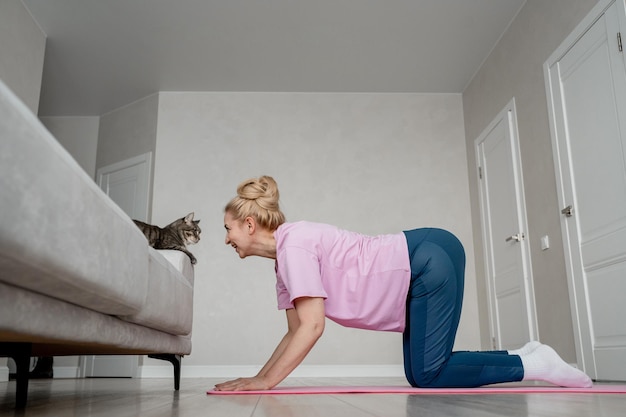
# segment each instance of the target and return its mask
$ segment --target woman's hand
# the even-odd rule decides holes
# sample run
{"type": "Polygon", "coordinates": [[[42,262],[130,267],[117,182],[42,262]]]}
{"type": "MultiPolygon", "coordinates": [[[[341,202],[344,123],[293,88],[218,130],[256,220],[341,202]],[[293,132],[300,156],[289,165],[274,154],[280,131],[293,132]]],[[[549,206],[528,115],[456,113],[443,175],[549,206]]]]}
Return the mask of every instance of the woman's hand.
{"type": "Polygon", "coordinates": [[[220,391],[248,391],[267,390],[271,388],[267,384],[264,377],[256,376],[255,377],[245,378],[240,378],[215,385],[215,390],[220,391]]]}
{"type": "Polygon", "coordinates": [[[287,309],[288,332],[279,344],[267,363],[255,377],[247,378],[241,378],[215,385],[215,389],[219,391],[245,391],[268,390],[279,384],[283,380],[299,365],[323,333],[325,320],[324,305],[324,299],[317,297],[302,297],[294,300],[295,309],[287,309]]]}

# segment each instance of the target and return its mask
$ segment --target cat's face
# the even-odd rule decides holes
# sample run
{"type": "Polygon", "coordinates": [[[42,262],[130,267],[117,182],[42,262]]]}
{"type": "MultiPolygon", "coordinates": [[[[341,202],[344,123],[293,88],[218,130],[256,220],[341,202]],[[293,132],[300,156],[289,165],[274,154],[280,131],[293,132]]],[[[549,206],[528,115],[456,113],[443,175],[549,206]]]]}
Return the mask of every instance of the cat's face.
{"type": "Polygon", "coordinates": [[[193,220],[194,214],[195,213],[191,213],[182,219],[183,220],[179,230],[186,245],[191,244],[195,244],[199,242],[201,230],[198,224],[199,224],[200,220],[193,220]]]}
{"type": "Polygon", "coordinates": [[[191,221],[191,225],[186,223],[186,227],[183,231],[183,235],[185,244],[194,244],[199,243],[201,230],[197,223],[201,220],[191,221]]]}

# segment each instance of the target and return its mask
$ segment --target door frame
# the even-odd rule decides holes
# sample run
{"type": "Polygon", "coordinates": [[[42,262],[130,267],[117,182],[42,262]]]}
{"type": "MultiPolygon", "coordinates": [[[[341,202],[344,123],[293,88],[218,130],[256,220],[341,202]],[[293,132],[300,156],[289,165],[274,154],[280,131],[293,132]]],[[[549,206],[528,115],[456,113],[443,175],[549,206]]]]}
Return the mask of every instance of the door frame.
{"type": "MultiPolygon", "coordinates": [[[[559,207],[564,208],[568,203],[568,195],[575,195],[571,187],[570,167],[564,167],[562,163],[562,156],[568,154],[568,149],[561,146],[561,130],[566,123],[557,114],[557,106],[562,106],[561,99],[557,97],[558,88],[553,84],[553,76],[552,69],[617,0],[599,0],[599,1],[545,62],[543,68],[553,155],[557,192],[559,207]]],[[[571,315],[574,333],[574,339],[577,361],[583,371],[595,374],[593,343],[589,319],[590,312],[586,303],[579,301],[580,294],[586,294],[586,290],[577,285],[574,271],[583,270],[582,260],[573,253],[579,249],[571,247],[570,226],[565,215],[561,215],[560,221],[570,302],[571,315]]]]}
{"type": "MultiPolygon", "coordinates": [[[[488,300],[490,338],[493,350],[502,348],[496,341],[496,329],[497,316],[495,286],[494,278],[490,273],[490,267],[491,257],[489,251],[490,242],[488,226],[486,219],[488,214],[484,202],[485,198],[484,183],[481,170],[482,158],[480,154],[480,147],[489,134],[499,123],[506,121],[509,129],[511,144],[511,163],[513,168],[515,187],[516,202],[520,232],[525,232],[528,236],[528,224],[522,172],[522,163],[520,151],[515,97],[507,104],[489,124],[474,141],[475,159],[478,185],[481,226],[481,236],[484,255],[483,259],[488,300]]],[[[523,285],[525,299],[529,339],[538,340],[538,329],[532,270],[532,264],[530,254],[530,241],[527,236],[520,241],[522,253],[522,261],[525,274],[523,285]]]]}

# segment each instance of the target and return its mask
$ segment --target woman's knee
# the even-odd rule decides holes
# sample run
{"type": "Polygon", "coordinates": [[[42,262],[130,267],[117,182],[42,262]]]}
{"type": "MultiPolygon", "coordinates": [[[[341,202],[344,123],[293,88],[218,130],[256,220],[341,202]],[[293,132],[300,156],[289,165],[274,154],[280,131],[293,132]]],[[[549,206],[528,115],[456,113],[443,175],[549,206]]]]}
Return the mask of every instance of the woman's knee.
{"type": "Polygon", "coordinates": [[[414,372],[410,370],[405,370],[405,375],[407,380],[412,387],[419,388],[435,388],[439,387],[437,383],[437,373],[429,372],[414,372]]]}

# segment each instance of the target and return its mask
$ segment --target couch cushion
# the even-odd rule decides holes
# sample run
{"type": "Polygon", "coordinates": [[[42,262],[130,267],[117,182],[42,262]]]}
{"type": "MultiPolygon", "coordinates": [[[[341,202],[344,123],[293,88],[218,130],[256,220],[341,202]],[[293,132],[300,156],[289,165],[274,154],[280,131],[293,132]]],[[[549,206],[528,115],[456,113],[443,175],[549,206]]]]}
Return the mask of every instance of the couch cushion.
{"type": "Polygon", "coordinates": [[[148,289],[146,300],[141,310],[136,314],[119,317],[124,320],[178,335],[187,335],[191,333],[193,310],[193,268],[187,255],[182,252],[174,250],[155,250],[149,247],[150,255],[148,289]]]}
{"type": "Polygon", "coordinates": [[[0,283],[0,341],[31,342],[41,345],[45,344],[49,345],[47,354],[60,355],[73,354],[142,353],[171,353],[185,355],[191,353],[191,338],[187,336],[176,336],[143,326],[123,321],[114,316],[98,313],[92,310],[7,284],[0,283]]]}
{"type": "Polygon", "coordinates": [[[0,281],[41,293],[108,314],[132,314],[140,310],[146,297],[148,282],[148,248],[145,238],[124,212],[98,188],[94,182],[52,136],[18,98],[0,81],[0,281]]]}
{"type": "Polygon", "coordinates": [[[181,251],[173,250],[159,250],[155,252],[157,252],[170,262],[175,268],[177,270],[182,273],[185,278],[193,288],[194,282],[194,268],[188,256],[181,251]]]}

